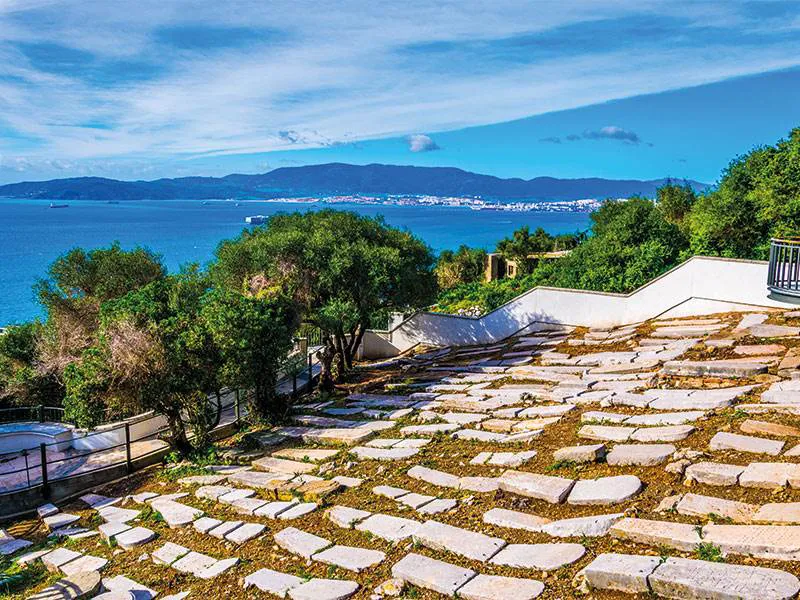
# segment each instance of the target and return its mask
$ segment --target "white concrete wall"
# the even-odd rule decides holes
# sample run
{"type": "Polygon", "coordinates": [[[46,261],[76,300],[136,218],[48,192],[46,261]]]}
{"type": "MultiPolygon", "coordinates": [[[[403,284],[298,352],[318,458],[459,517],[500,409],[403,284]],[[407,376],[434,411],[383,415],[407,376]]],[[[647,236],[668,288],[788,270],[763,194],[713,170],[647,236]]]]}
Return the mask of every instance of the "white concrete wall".
{"type": "Polygon", "coordinates": [[[798,306],[786,298],[770,296],[766,286],[767,262],[694,257],[630,294],[614,294],[544,287],[534,288],[480,318],[462,317],[440,313],[420,312],[405,320],[391,331],[389,340],[399,353],[419,343],[438,345],[462,345],[488,343],[506,338],[534,322],[558,323],[583,326],[613,326],[644,321],[663,315],[675,316],[709,314],[734,310],[757,310],[761,308],[790,308],[798,306]]]}

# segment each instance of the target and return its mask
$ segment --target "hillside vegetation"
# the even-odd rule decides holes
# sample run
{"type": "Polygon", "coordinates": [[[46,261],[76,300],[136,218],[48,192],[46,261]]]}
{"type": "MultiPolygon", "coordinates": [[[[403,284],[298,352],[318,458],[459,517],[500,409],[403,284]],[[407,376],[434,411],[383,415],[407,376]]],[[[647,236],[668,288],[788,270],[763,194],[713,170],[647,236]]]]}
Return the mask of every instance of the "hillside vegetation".
{"type": "MultiPolygon", "coordinates": [[[[477,314],[492,310],[532,287],[542,285],[612,292],[630,292],[693,255],[703,255],[751,259],[768,258],[770,238],[800,235],[800,128],[796,128],[785,138],[773,146],[760,147],[733,160],[723,172],[715,189],[699,195],[689,186],[669,183],[659,188],[655,202],[640,197],[623,202],[609,201],[591,215],[590,234],[566,257],[550,261],[540,261],[521,277],[488,283],[481,282],[480,277],[459,281],[441,291],[436,309],[441,311],[477,314]]],[[[512,242],[512,238],[497,245],[500,252],[512,242]]]]}

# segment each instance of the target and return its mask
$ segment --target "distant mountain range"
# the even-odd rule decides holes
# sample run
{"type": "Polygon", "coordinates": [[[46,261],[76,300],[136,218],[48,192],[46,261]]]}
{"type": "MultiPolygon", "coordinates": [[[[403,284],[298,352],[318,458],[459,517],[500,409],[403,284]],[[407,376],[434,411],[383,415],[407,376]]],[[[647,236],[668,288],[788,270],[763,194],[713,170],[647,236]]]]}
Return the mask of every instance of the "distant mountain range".
{"type": "MultiPolygon", "coordinates": [[[[223,177],[196,177],[168,178],[151,181],[124,181],[95,177],[68,178],[37,182],[23,182],[0,186],[0,197],[65,200],[213,199],[224,198],[246,199],[314,195],[390,194],[395,195],[475,196],[502,200],[572,200],[588,198],[624,198],[635,195],[650,197],[669,179],[645,180],[619,180],[596,178],[566,179],[539,177],[528,180],[517,178],[505,179],[447,167],[424,167],[372,164],[363,166],[338,163],[281,168],[262,174],[233,174],[223,177]]],[[[687,183],[697,191],[705,191],[709,185],[688,179],[687,183]]]]}

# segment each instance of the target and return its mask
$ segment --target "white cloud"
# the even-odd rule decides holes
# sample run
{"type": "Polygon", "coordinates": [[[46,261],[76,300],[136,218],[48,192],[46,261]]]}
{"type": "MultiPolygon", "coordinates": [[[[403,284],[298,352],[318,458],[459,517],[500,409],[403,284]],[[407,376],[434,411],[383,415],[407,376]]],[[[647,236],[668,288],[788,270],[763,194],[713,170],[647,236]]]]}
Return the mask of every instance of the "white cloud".
{"type": "Polygon", "coordinates": [[[408,136],[407,137],[408,149],[412,152],[418,153],[439,150],[440,148],[430,136],[423,134],[413,134],[408,136]]]}
{"type": "Polygon", "coordinates": [[[32,160],[103,161],[110,160],[151,161],[315,147],[389,136],[408,136],[410,151],[433,150],[421,134],[502,121],[796,65],[800,62],[800,40],[784,37],[747,44],[745,34],[765,27],[758,19],[744,18],[736,2],[713,3],[610,0],[602,3],[591,0],[529,4],[512,0],[412,0],[397,4],[344,0],[329,3],[307,0],[222,3],[182,0],[139,0],[135,10],[120,10],[117,2],[0,1],[0,151],[32,160]],[[426,56],[403,53],[403,46],[494,40],[633,15],[650,15],[667,23],[679,18],[687,29],[723,24],[743,34],[709,42],[700,53],[696,47],[647,45],[646,35],[625,47],[591,52],[554,52],[534,61],[509,61],[490,69],[471,70],[469,65],[431,65],[426,56]],[[124,66],[115,85],[101,85],[74,72],[47,70],[24,58],[17,43],[69,44],[104,61],[150,61],[164,69],[150,79],[126,79],[124,66]],[[284,34],[280,42],[249,43],[197,52],[159,47],[154,33],[161,28],[196,24],[276,30],[284,34]],[[105,129],[84,126],[94,121],[109,124],[105,129]]]}

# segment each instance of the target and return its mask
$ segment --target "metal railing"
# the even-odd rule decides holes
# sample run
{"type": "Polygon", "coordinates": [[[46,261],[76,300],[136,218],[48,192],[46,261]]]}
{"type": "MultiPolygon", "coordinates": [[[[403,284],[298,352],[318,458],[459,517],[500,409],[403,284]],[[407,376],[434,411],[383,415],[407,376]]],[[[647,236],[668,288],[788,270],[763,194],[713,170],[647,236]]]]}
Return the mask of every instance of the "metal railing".
{"type": "MultiPolygon", "coordinates": [[[[65,452],[59,448],[64,442],[42,443],[37,447],[0,454],[0,500],[12,494],[38,488],[41,500],[50,500],[50,488],[56,482],[84,476],[90,473],[124,466],[127,474],[134,472],[136,463],[169,448],[168,444],[145,444],[149,441],[163,441],[169,430],[162,415],[154,414],[142,419],[121,423],[115,427],[106,427],[73,439],[87,450],[65,452]]],[[[237,422],[246,414],[245,407],[250,400],[249,393],[229,389],[221,406],[222,422],[216,427],[223,427],[237,422]]]]}
{"type": "Polygon", "coordinates": [[[786,239],[771,239],[767,286],[771,292],[786,295],[800,297],[800,238],[790,238],[786,239]]]}
{"type": "Polygon", "coordinates": [[[42,405],[36,405],[32,406],[25,406],[4,408],[0,409],[0,423],[9,423],[34,421],[43,422],[52,422],[61,423],[66,422],[64,419],[64,409],[59,407],[53,407],[42,405]]]}

